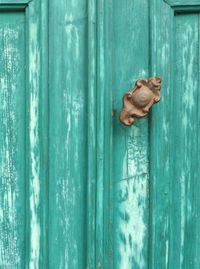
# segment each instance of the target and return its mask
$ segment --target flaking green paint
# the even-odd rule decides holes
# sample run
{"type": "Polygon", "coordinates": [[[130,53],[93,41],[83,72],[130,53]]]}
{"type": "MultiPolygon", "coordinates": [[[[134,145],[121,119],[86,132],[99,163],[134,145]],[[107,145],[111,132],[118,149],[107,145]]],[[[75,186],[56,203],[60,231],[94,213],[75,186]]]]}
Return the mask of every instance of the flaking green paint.
{"type": "Polygon", "coordinates": [[[199,119],[199,25],[200,1],[180,0],[113,0],[60,0],[31,0],[0,0],[0,118],[1,122],[0,139],[0,268],[61,269],[104,269],[199,269],[200,263],[198,252],[200,242],[199,231],[199,211],[200,202],[198,193],[200,186],[198,181],[199,151],[198,127],[199,119]],[[161,102],[154,107],[151,115],[138,121],[131,127],[122,126],[118,119],[122,96],[138,78],[148,77],[154,75],[160,75],[163,81],[161,102]]]}
{"type": "Polygon", "coordinates": [[[151,181],[150,196],[151,225],[150,234],[150,268],[154,269],[159,268],[199,268],[200,264],[199,256],[197,254],[199,247],[199,215],[198,211],[199,205],[199,184],[198,180],[199,168],[199,134],[198,130],[199,114],[199,7],[200,1],[169,1],[164,2],[152,1],[151,11],[152,55],[151,59],[152,75],[159,73],[163,78],[162,100],[158,107],[154,107],[150,123],[150,145],[151,149],[150,154],[150,177],[151,181]],[[164,25],[168,25],[167,29],[164,25]]]}

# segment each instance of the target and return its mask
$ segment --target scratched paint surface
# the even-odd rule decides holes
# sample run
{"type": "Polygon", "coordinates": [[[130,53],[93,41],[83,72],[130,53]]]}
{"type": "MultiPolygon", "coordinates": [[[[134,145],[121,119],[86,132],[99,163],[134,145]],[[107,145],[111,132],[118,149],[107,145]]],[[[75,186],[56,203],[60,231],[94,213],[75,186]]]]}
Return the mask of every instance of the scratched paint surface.
{"type": "Polygon", "coordinates": [[[24,118],[25,114],[25,47],[24,24],[24,14],[20,12],[13,12],[9,13],[0,13],[0,120],[1,124],[0,133],[0,218],[0,268],[4,268],[8,269],[15,268],[24,268],[25,242],[25,188],[26,184],[25,171],[25,122],[24,118]]]}
{"type": "Polygon", "coordinates": [[[140,1],[129,1],[113,1],[114,45],[114,90],[114,104],[116,111],[116,116],[114,121],[113,148],[114,146],[113,156],[114,160],[113,169],[113,182],[114,186],[113,201],[113,268],[118,269],[126,268],[143,269],[148,268],[148,198],[149,200],[148,185],[149,180],[148,173],[148,127],[147,118],[141,120],[136,122],[135,126],[129,128],[122,126],[119,122],[117,115],[121,108],[122,97],[125,91],[129,90],[138,78],[148,77],[148,3],[146,0],[140,1]]]}
{"type": "MultiPolygon", "coordinates": [[[[200,200],[199,195],[200,183],[198,179],[199,169],[199,149],[198,129],[200,121],[199,106],[199,12],[174,13],[167,3],[185,5],[193,1],[172,0],[162,1],[152,0],[151,6],[147,0],[97,0],[60,0],[40,1],[32,0],[27,9],[26,20],[23,12],[0,12],[0,118],[1,122],[0,141],[0,267],[5,269],[26,268],[92,269],[96,268],[115,269],[200,269],[200,257],[198,253],[200,242],[200,200]],[[137,121],[133,127],[125,127],[120,124],[117,116],[121,108],[121,97],[137,79],[150,76],[150,65],[154,74],[163,76],[162,101],[153,110],[152,116],[137,121]],[[149,7],[151,15],[151,43],[149,37],[149,7]],[[111,123],[111,101],[113,104],[115,114],[111,123]],[[46,18],[49,11],[49,26],[46,18]],[[45,45],[49,40],[49,48],[45,45]],[[152,53],[150,62],[150,48],[152,53]]],[[[200,3],[196,0],[192,3],[200,3]]]]}
{"type": "Polygon", "coordinates": [[[39,16],[35,15],[35,10],[29,14],[31,14],[33,18],[33,23],[29,27],[29,86],[30,96],[29,107],[30,111],[29,126],[29,138],[30,152],[29,163],[30,179],[29,186],[30,220],[29,218],[30,224],[30,247],[29,268],[32,269],[39,268],[40,248],[41,248],[40,239],[41,235],[40,216],[38,213],[39,212],[40,198],[41,200],[40,194],[41,182],[42,178],[40,176],[40,152],[39,143],[40,139],[39,118],[39,101],[40,103],[39,86],[40,88],[39,79],[41,74],[40,65],[40,51],[41,49],[38,42],[38,37],[39,33],[38,24],[39,16]]]}
{"type": "MultiPolygon", "coordinates": [[[[200,30],[199,25],[199,9],[194,7],[192,12],[183,11],[174,13],[171,8],[163,2],[154,1],[151,12],[153,42],[152,43],[152,65],[155,73],[160,73],[163,78],[162,99],[159,107],[154,107],[151,122],[151,137],[150,141],[151,149],[150,157],[151,195],[151,209],[150,256],[150,268],[155,269],[162,269],[175,268],[179,269],[194,268],[200,268],[200,258],[198,254],[200,243],[200,216],[199,211],[200,203],[199,192],[200,188],[199,175],[199,123],[200,119],[199,108],[199,72],[200,68],[199,35],[200,30]],[[165,25],[169,26],[167,29],[165,25]]],[[[179,4],[179,10],[181,9],[180,4],[190,4],[197,3],[197,1],[166,1],[172,4],[179,4]]]]}
{"type": "Polygon", "coordinates": [[[173,204],[172,219],[172,224],[171,246],[173,250],[170,254],[170,266],[173,268],[194,268],[196,269],[200,267],[200,258],[197,254],[200,244],[200,215],[199,210],[200,204],[199,159],[200,149],[199,144],[199,125],[200,121],[199,106],[200,105],[199,84],[200,61],[199,60],[199,35],[200,29],[199,24],[200,14],[180,14],[175,17],[175,30],[176,34],[175,45],[175,71],[176,76],[174,82],[173,109],[179,111],[179,113],[174,113],[173,125],[174,125],[173,141],[174,147],[173,158],[176,165],[173,167],[173,179],[171,203],[173,204]]]}
{"type": "Polygon", "coordinates": [[[73,269],[86,267],[86,219],[87,161],[87,118],[86,109],[87,87],[87,1],[76,1],[63,0],[59,2],[52,0],[50,3],[50,18],[54,18],[50,21],[50,99],[49,124],[50,128],[49,147],[49,227],[49,268],[69,268],[73,269]]]}
{"type": "MultiPolygon", "coordinates": [[[[47,201],[46,196],[46,185],[47,180],[46,175],[47,155],[45,147],[45,138],[47,134],[45,127],[47,109],[43,100],[47,100],[46,85],[45,86],[47,68],[43,56],[46,50],[44,38],[47,29],[45,29],[46,2],[33,1],[26,10],[21,5],[14,8],[10,8],[1,6],[2,10],[0,17],[1,26],[0,31],[0,43],[1,57],[0,72],[1,94],[1,119],[3,128],[1,128],[1,190],[1,206],[0,204],[1,220],[0,228],[1,234],[1,247],[0,268],[45,268],[46,260],[46,225],[45,220],[46,212],[42,210],[45,209],[47,201]],[[43,13],[41,21],[40,14],[43,13]]],[[[13,4],[12,0],[5,3],[13,4]]]]}

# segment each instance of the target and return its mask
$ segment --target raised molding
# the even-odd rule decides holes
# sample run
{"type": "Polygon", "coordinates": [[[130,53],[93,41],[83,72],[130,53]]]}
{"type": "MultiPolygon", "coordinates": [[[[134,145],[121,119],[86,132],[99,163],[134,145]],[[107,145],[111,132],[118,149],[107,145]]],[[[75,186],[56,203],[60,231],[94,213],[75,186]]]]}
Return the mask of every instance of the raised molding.
{"type": "Polygon", "coordinates": [[[172,7],[182,6],[186,6],[190,7],[192,6],[196,6],[200,5],[200,1],[198,0],[191,0],[193,1],[187,0],[162,0],[166,3],[172,7]]]}

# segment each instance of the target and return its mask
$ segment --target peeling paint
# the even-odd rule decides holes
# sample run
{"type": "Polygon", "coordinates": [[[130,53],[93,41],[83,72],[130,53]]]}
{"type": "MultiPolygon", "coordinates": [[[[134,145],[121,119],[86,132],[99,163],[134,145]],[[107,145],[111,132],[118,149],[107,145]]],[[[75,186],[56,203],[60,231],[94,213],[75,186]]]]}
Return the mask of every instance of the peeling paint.
{"type": "Polygon", "coordinates": [[[40,238],[41,234],[40,225],[40,221],[38,211],[40,200],[40,156],[38,151],[39,145],[39,128],[38,124],[39,120],[39,113],[38,115],[39,107],[39,98],[38,94],[40,73],[40,53],[37,41],[38,31],[37,24],[32,24],[30,28],[30,49],[29,60],[30,64],[29,68],[30,80],[30,129],[29,133],[30,143],[30,165],[31,169],[30,188],[30,205],[31,223],[30,221],[31,229],[31,241],[30,258],[29,269],[35,269],[39,268],[40,246],[40,238]]]}
{"type": "Polygon", "coordinates": [[[166,264],[166,268],[168,268],[169,258],[169,240],[166,240],[166,259],[165,257],[166,264]]]}
{"type": "Polygon", "coordinates": [[[65,28],[67,36],[67,43],[68,49],[72,49],[76,52],[72,54],[76,57],[75,58],[74,60],[78,61],[79,59],[79,54],[80,50],[79,46],[80,42],[79,33],[79,26],[74,23],[73,20],[73,15],[71,14],[65,16],[66,26],[65,28]]]}
{"type": "Polygon", "coordinates": [[[120,216],[119,231],[119,245],[120,261],[119,268],[131,268],[134,264],[138,266],[138,268],[144,268],[145,264],[145,258],[144,253],[146,238],[148,231],[148,227],[145,218],[145,214],[147,206],[148,196],[148,174],[147,151],[144,140],[136,139],[140,137],[140,131],[136,127],[134,130],[134,136],[129,136],[127,140],[127,150],[124,155],[123,162],[122,178],[125,179],[118,183],[119,199],[119,212],[120,216]]]}
{"type": "MultiPolygon", "coordinates": [[[[0,203],[0,268],[14,268],[21,267],[23,263],[23,250],[21,244],[22,243],[21,228],[23,231],[23,222],[20,223],[19,216],[19,208],[18,204],[22,197],[20,191],[20,180],[22,183],[24,179],[20,172],[19,166],[23,164],[23,160],[20,159],[20,152],[19,141],[21,141],[18,120],[18,116],[20,112],[18,108],[17,97],[19,93],[18,89],[19,77],[19,73],[21,68],[20,63],[22,63],[20,47],[20,40],[22,33],[22,28],[20,24],[22,17],[18,16],[19,23],[13,23],[8,16],[8,18],[2,18],[0,29],[0,53],[1,57],[0,74],[0,119],[1,123],[0,138],[0,190],[1,194],[0,203]]],[[[17,18],[14,16],[13,21],[17,18]]],[[[23,104],[20,105],[23,109],[23,104]]]]}

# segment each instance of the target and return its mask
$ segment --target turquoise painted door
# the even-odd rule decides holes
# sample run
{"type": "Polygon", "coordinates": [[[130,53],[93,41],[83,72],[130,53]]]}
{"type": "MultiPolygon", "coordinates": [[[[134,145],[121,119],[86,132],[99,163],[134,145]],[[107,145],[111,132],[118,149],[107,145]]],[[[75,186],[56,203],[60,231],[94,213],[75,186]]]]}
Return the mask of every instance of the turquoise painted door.
{"type": "Polygon", "coordinates": [[[200,38],[200,0],[30,0],[0,0],[0,216],[0,268],[5,269],[98,269],[200,269],[200,196],[199,165],[200,143],[199,137],[200,117],[199,109],[200,101],[200,38]],[[158,75],[162,77],[162,100],[152,110],[149,116],[136,121],[132,127],[124,127],[117,118],[122,105],[122,96],[138,78],[145,78],[158,75]]]}

